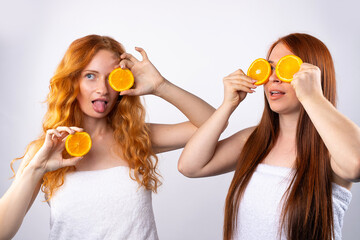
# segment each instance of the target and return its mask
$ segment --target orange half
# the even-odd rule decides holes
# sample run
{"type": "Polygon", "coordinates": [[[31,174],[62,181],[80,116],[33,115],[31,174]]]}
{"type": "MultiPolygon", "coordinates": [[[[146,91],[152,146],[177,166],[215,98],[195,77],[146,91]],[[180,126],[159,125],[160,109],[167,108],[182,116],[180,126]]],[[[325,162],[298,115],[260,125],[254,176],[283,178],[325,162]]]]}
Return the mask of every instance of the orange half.
{"type": "Polygon", "coordinates": [[[250,66],[247,72],[247,75],[253,79],[256,80],[255,85],[259,85],[263,84],[267,82],[271,73],[271,68],[270,63],[266,60],[262,58],[258,58],[260,59],[256,59],[250,66]]]}
{"type": "Polygon", "coordinates": [[[288,55],[283,57],[277,62],[276,69],[275,69],[277,77],[282,81],[290,83],[293,79],[293,75],[300,70],[300,67],[303,62],[298,56],[292,55],[288,55]]]}
{"type": "Polygon", "coordinates": [[[72,156],[78,157],[82,156],[86,154],[90,151],[92,145],[92,141],[90,136],[88,133],[84,132],[76,132],[76,133],[72,135],[68,135],[65,144],[66,151],[72,156]]]}
{"type": "Polygon", "coordinates": [[[109,78],[109,83],[110,85],[114,90],[119,92],[130,89],[133,86],[134,82],[134,78],[132,72],[129,70],[128,69],[116,68],[110,73],[109,78]]]}

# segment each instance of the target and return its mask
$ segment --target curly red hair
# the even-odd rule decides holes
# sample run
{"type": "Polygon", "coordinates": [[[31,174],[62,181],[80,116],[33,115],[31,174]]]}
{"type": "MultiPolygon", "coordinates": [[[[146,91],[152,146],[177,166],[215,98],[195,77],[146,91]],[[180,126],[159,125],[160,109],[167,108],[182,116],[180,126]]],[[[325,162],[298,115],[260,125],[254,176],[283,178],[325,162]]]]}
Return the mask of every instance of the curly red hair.
{"type": "MultiPolygon", "coordinates": [[[[44,142],[47,129],[54,129],[60,126],[75,126],[82,127],[82,114],[76,98],[79,91],[79,78],[82,71],[90,62],[96,53],[100,50],[108,50],[114,53],[120,60],[120,55],[126,51],[120,43],[109,37],[96,35],[89,35],[76,40],[70,45],[50,82],[50,91],[47,97],[48,110],[45,115],[43,123],[43,131],[40,138],[30,143],[23,157],[15,159],[11,162],[11,167],[14,172],[13,165],[14,161],[21,159],[28,153],[30,148],[36,151],[30,151],[35,153],[40,149],[44,142]]],[[[148,190],[157,191],[157,187],[161,184],[157,170],[158,159],[152,149],[152,145],[150,139],[150,132],[148,126],[145,122],[145,110],[142,104],[139,96],[123,96],[121,100],[117,102],[112,110],[107,117],[108,122],[114,131],[114,138],[121,151],[118,152],[119,156],[126,160],[133,172],[129,171],[130,177],[148,190]]],[[[63,185],[66,173],[76,170],[75,167],[66,167],[44,174],[41,188],[49,200],[58,188],[63,185]]],[[[66,157],[66,151],[62,154],[66,157]]],[[[33,156],[30,156],[29,163],[33,156]]]]}

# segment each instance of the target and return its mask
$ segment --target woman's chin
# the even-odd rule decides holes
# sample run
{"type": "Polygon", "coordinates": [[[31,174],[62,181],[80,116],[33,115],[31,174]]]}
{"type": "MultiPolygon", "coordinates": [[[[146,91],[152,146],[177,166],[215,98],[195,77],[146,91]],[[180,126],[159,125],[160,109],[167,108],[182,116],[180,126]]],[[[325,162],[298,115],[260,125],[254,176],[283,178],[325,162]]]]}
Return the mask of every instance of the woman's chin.
{"type": "Polygon", "coordinates": [[[293,107],[295,106],[289,107],[281,106],[283,107],[277,106],[270,106],[271,110],[276,113],[280,115],[287,115],[298,114],[300,112],[300,108],[298,107],[293,107]]]}

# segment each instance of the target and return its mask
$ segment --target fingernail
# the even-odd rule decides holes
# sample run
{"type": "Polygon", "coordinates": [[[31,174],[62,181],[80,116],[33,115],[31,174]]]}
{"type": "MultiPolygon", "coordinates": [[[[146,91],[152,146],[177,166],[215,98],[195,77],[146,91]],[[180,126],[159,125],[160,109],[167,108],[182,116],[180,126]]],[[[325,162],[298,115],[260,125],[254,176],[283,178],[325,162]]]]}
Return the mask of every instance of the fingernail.
{"type": "Polygon", "coordinates": [[[119,66],[123,69],[126,67],[123,65],[119,66]]]}

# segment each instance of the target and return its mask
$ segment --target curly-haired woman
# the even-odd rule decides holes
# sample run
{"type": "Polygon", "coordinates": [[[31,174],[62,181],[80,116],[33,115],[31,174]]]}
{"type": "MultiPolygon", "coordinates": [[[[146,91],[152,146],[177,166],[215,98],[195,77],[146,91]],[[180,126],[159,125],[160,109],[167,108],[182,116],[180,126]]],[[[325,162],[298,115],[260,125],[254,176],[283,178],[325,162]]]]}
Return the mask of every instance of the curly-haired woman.
{"type": "Polygon", "coordinates": [[[69,47],[50,82],[50,92],[47,98],[48,108],[43,124],[43,132],[40,138],[30,143],[20,165],[12,184],[0,201],[0,239],[9,239],[15,235],[41,187],[51,208],[51,220],[50,239],[158,239],[153,213],[151,193],[156,192],[160,183],[157,168],[157,153],[182,148],[198,127],[213,113],[214,109],[202,100],[167,81],[150,62],[144,50],[140,48],[135,49],[141,53],[143,60],[139,61],[130,54],[126,53],[122,45],[110,37],[90,35],[74,41],[69,47]],[[190,121],[171,125],[145,123],[145,111],[139,96],[153,93],[174,105],[187,116],[190,121]],[[82,157],[69,158],[64,150],[64,141],[68,135],[81,131],[87,131],[92,139],[92,147],[89,153],[82,157]],[[110,87],[108,77],[111,71],[118,67],[130,69],[135,76],[135,88],[119,93],[110,87]]]}

